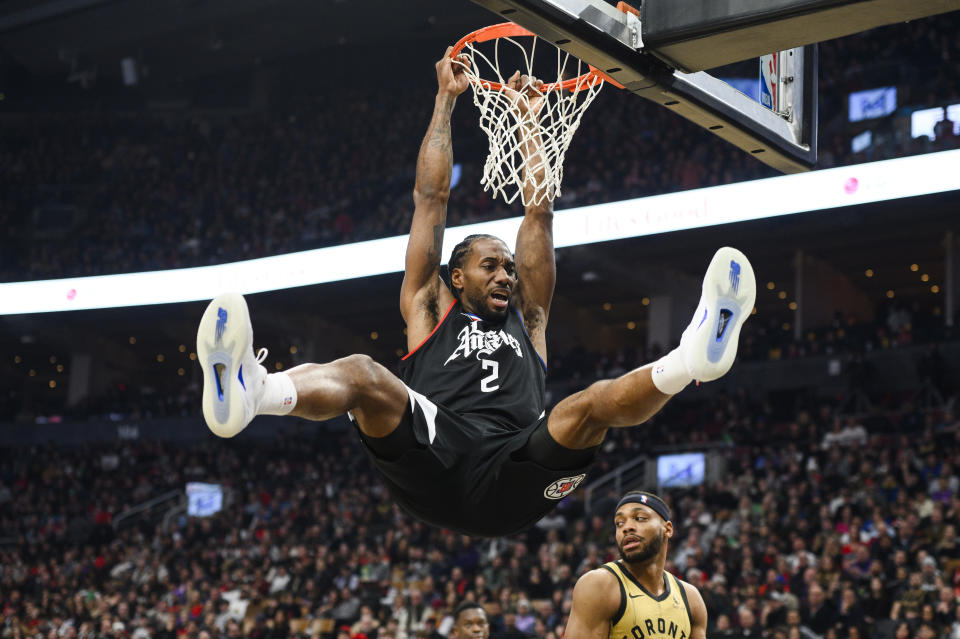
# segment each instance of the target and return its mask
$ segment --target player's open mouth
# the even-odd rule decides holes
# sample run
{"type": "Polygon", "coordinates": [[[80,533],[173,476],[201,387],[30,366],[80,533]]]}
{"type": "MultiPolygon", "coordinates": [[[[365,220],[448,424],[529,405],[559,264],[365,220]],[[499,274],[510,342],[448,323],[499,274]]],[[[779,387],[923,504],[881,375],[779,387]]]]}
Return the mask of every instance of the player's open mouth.
{"type": "Polygon", "coordinates": [[[502,291],[496,291],[491,294],[491,298],[493,305],[497,308],[503,309],[507,308],[509,301],[509,293],[502,291]]]}
{"type": "Polygon", "coordinates": [[[641,540],[634,538],[629,539],[625,541],[622,547],[624,551],[628,551],[638,547],[642,544],[641,540]]]}

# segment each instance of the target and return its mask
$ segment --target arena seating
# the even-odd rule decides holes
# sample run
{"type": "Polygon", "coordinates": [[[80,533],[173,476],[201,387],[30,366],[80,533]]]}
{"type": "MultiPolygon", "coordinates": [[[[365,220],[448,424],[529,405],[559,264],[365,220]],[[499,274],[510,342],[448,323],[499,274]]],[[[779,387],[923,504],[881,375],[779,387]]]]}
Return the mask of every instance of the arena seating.
{"type": "MultiPolygon", "coordinates": [[[[0,282],[187,267],[270,255],[405,233],[410,222],[414,159],[429,116],[431,85],[416,84],[392,89],[389,102],[369,88],[338,86],[335,101],[316,94],[260,112],[61,112],[0,119],[2,183],[0,187],[0,223],[17,242],[0,257],[0,282]]],[[[960,140],[948,127],[938,139],[912,138],[895,124],[912,110],[960,101],[960,76],[955,65],[960,18],[954,13],[821,44],[820,168],[955,148],[960,140]],[[865,150],[853,153],[850,140],[867,126],[846,121],[849,92],[894,84],[898,88],[899,112],[870,124],[874,142],[865,150]]],[[[774,176],[774,171],[662,109],[623,98],[610,90],[600,96],[568,154],[561,208],[774,176]],[[633,149],[631,162],[606,162],[626,143],[633,149]],[[620,122],[642,122],[625,131],[620,122]]],[[[486,142],[476,125],[475,109],[464,99],[455,113],[456,160],[462,164],[462,176],[449,204],[449,222],[454,225],[517,214],[478,188],[486,142]]]]}

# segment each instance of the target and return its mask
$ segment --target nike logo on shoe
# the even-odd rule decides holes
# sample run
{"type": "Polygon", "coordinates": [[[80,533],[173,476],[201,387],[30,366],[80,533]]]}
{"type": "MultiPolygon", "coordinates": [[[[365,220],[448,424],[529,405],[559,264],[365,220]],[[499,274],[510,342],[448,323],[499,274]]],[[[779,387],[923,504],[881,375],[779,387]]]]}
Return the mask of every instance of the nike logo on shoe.
{"type": "Polygon", "coordinates": [[[705,307],[703,316],[700,321],[700,322],[697,327],[697,329],[699,329],[705,321],[707,319],[708,309],[706,309],[705,307]]]}

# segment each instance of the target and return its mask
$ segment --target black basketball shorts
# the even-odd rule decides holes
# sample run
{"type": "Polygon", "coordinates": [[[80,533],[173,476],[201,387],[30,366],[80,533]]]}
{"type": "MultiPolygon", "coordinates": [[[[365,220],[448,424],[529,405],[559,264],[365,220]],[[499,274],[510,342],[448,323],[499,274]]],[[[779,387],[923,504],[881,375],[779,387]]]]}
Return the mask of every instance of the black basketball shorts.
{"type": "Polygon", "coordinates": [[[410,429],[412,436],[388,437],[400,442],[410,442],[402,449],[379,455],[383,442],[361,435],[364,446],[395,501],[409,514],[429,524],[470,535],[488,537],[506,536],[525,530],[553,509],[561,499],[572,493],[584,479],[592,461],[581,466],[564,470],[550,469],[526,458],[523,449],[537,428],[546,428],[546,415],[523,428],[509,429],[473,415],[466,418],[432,401],[408,387],[409,409],[397,429],[410,429]]]}

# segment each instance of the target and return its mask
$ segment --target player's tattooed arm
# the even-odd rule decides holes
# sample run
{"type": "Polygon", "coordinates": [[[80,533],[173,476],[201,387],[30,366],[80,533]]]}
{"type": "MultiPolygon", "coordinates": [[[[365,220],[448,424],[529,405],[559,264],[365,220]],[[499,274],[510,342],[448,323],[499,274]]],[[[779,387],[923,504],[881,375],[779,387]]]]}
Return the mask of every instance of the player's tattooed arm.
{"type": "Polygon", "coordinates": [[[538,123],[544,101],[542,91],[543,82],[535,77],[523,75],[518,71],[510,77],[504,90],[515,101],[516,115],[522,128],[526,131],[520,149],[523,159],[525,215],[517,236],[515,259],[519,280],[522,284],[519,300],[527,330],[541,358],[547,362],[545,331],[556,281],[556,270],[553,239],[553,198],[545,186],[546,157],[538,123]]]}
{"type": "Polygon", "coordinates": [[[520,302],[527,330],[541,358],[546,362],[547,354],[545,333],[556,280],[556,268],[552,230],[553,220],[552,206],[548,201],[545,206],[528,207],[520,227],[517,238],[515,258],[520,286],[520,302]]]}
{"type": "Polygon", "coordinates": [[[449,50],[436,64],[438,90],[430,123],[419,151],[414,196],[415,208],[406,252],[404,277],[400,299],[401,312],[407,324],[408,348],[415,348],[433,329],[439,320],[441,306],[453,302],[452,294],[441,284],[439,273],[453,158],[451,134],[451,116],[457,96],[469,86],[461,64],[450,59],[449,50]]]}
{"type": "MultiPolygon", "coordinates": [[[[439,290],[442,284],[438,284],[436,287],[430,288],[422,298],[421,305],[423,311],[430,319],[434,326],[439,323],[440,315],[439,290]]],[[[440,265],[444,228],[443,224],[438,224],[433,227],[434,235],[434,240],[433,245],[429,248],[428,258],[431,262],[435,261],[438,266],[440,265]]]]}

